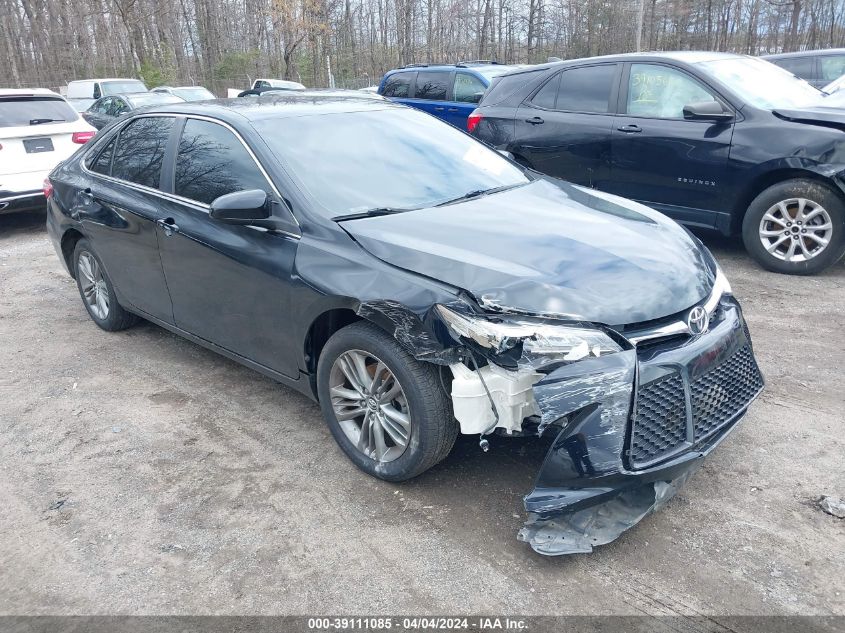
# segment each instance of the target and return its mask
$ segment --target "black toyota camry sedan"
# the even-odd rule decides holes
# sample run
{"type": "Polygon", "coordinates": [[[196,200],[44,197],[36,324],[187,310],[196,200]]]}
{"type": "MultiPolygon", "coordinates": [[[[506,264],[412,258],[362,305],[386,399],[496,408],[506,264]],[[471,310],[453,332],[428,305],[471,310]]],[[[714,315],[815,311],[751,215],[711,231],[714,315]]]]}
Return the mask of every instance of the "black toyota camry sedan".
{"type": "Polygon", "coordinates": [[[709,252],[681,226],[645,206],[530,172],[462,132],[418,110],[367,97],[300,93],[197,104],[175,104],[125,117],[56,169],[48,181],[48,230],[60,258],[76,281],[83,305],[94,322],[107,332],[127,328],[141,317],[246,365],[316,399],[341,450],[364,472],[393,482],[415,477],[446,457],[458,433],[478,435],[482,449],[513,436],[555,439],[524,503],[531,516],[520,536],[543,554],[582,552],[609,541],[663,503],[736,424],[763,386],[739,304],[709,252]]]}
{"type": "Polygon", "coordinates": [[[685,52],[629,54],[575,60],[535,66],[497,78],[468,122],[473,134],[497,148],[509,151],[523,164],[554,176],[640,201],[685,224],[741,235],[749,253],[768,270],[791,274],[815,274],[841,260],[845,252],[845,114],[821,110],[823,93],[786,71],[762,59],[732,54],[689,51],[685,52]]]}

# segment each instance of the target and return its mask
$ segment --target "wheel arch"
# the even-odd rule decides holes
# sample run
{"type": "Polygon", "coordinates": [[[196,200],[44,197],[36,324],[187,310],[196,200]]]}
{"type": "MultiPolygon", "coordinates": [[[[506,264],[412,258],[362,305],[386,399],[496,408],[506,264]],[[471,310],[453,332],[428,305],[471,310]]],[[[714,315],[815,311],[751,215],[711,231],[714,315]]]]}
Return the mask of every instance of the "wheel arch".
{"type": "Polygon", "coordinates": [[[732,215],[731,228],[731,234],[741,233],[744,218],[753,200],[761,193],[772,186],[785,181],[798,179],[815,181],[826,186],[835,192],[845,202],[845,192],[829,177],[807,168],[781,167],[758,175],[737,199],[732,215]]]}
{"type": "Polygon", "coordinates": [[[76,278],[72,260],[74,251],[78,242],[85,237],[81,232],[74,228],[69,228],[62,236],[60,243],[61,251],[68,271],[72,278],[76,278]]]}

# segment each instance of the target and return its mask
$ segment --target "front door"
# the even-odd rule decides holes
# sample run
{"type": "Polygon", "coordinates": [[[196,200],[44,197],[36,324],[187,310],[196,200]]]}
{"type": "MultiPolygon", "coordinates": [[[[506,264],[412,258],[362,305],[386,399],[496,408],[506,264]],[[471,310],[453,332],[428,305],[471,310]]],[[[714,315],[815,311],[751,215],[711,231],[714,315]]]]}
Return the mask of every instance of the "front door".
{"type": "Polygon", "coordinates": [[[170,134],[175,122],[173,117],[144,117],[131,122],[99,152],[87,167],[92,174],[88,180],[88,187],[77,196],[74,208],[95,251],[102,261],[121,301],[140,311],[167,323],[173,323],[171,304],[159,254],[156,222],[164,217],[159,196],[155,192],[159,189],[163,162],[170,134]]]}
{"type": "Polygon", "coordinates": [[[297,359],[301,351],[297,349],[289,316],[292,275],[298,242],[297,237],[250,227],[223,223],[209,217],[209,204],[219,196],[241,190],[262,189],[275,196],[271,185],[239,137],[228,127],[211,121],[188,118],[182,131],[174,164],[173,192],[183,201],[173,199],[164,202],[165,216],[158,227],[161,256],[173,304],[174,322],[179,328],[257,363],[291,377],[298,377],[297,359]]]}
{"type": "Polygon", "coordinates": [[[620,64],[607,63],[565,69],[551,78],[525,103],[518,108],[516,115],[514,153],[522,155],[537,170],[577,184],[601,188],[609,175],[611,140],[620,64]]]}
{"type": "Polygon", "coordinates": [[[712,211],[723,210],[727,175],[727,164],[733,130],[733,121],[721,122],[684,119],[683,108],[688,104],[715,100],[728,108],[708,87],[680,69],[661,64],[633,63],[630,67],[623,85],[622,111],[616,119],[613,132],[611,179],[607,191],[655,206],[677,220],[708,226],[715,226],[716,216],[712,211]]]}
{"type": "Polygon", "coordinates": [[[454,80],[451,101],[446,104],[446,121],[462,130],[467,130],[467,118],[477,106],[486,88],[482,80],[477,76],[468,72],[458,70],[454,75],[454,80]]]}

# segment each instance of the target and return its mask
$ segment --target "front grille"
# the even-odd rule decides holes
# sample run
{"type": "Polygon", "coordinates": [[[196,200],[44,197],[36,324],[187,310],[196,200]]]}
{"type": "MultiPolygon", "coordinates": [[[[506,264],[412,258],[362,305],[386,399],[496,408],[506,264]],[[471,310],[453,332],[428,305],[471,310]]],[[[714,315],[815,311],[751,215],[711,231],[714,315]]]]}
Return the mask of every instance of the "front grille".
{"type": "Polygon", "coordinates": [[[687,420],[683,382],[679,374],[673,374],[643,386],[638,392],[636,420],[633,431],[631,456],[633,461],[642,463],[651,461],[672,452],[686,440],[687,432],[687,420]]]}
{"type": "Polygon", "coordinates": [[[691,400],[694,424],[694,437],[696,441],[704,438],[743,409],[763,386],[762,378],[749,347],[745,346],[726,362],[702,375],[691,384],[691,400]]]}
{"type": "Polygon", "coordinates": [[[673,373],[640,387],[638,391],[631,441],[630,457],[634,466],[641,466],[661,459],[707,437],[729,421],[745,407],[763,386],[763,380],[749,347],[745,345],[726,361],[689,383],[681,373],[673,373]],[[691,416],[687,409],[687,391],[690,397],[691,416]]]}

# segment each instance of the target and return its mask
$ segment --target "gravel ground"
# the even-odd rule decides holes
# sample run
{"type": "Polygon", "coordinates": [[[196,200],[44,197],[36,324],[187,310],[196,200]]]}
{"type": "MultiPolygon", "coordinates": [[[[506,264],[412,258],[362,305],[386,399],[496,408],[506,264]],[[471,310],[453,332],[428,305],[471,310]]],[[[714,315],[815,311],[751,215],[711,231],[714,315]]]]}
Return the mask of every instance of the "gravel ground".
{"type": "Polygon", "coordinates": [[[43,213],[0,216],[0,469],[0,614],[261,614],[390,613],[649,614],[845,614],[845,521],[822,512],[815,502],[821,494],[845,495],[845,309],[845,265],[810,279],[763,273],[736,243],[705,235],[745,308],[768,387],[742,424],[665,508],[594,554],[544,559],[514,538],[524,518],[520,496],[529,490],[541,456],[535,441],[495,439],[487,455],[470,439],[461,440],[445,463],[404,485],[387,484],[363,475],[339,452],[314,403],[264,377],[147,323],[113,335],[99,330],[87,316],[72,280],[64,273],[45,232],[43,213]]]}

